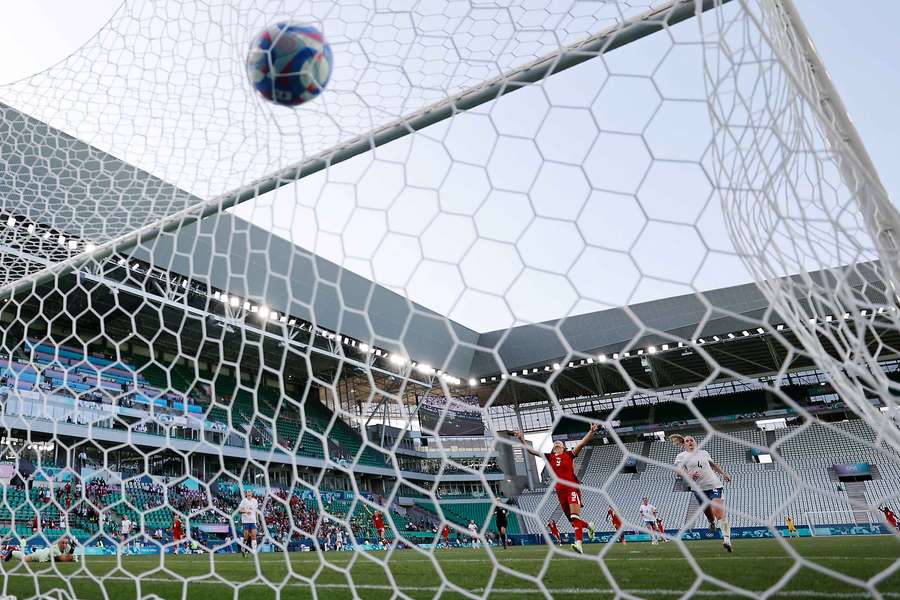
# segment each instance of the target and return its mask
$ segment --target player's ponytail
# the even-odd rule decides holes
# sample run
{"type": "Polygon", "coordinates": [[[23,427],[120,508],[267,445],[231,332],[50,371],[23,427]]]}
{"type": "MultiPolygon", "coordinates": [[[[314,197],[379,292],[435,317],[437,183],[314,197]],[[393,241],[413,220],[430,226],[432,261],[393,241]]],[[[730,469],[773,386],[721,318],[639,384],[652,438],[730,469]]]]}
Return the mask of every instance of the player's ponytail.
{"type": "Polygon", "coordinates": [[[684,446],[684,436],[677,434],[672,434],[668,436],[669,441],[675,445],[680,446],[684,446]]]}

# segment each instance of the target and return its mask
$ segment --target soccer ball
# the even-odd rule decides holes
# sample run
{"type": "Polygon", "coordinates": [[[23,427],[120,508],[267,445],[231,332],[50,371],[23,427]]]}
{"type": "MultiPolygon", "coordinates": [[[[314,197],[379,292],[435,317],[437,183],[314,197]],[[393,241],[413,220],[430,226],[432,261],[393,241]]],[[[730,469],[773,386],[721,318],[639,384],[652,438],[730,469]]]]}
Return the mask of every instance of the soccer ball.
{"type": "Polygon", "coordinates": [[[332,51],[319,30],[312,26],[298,23],[280,22],[269,26],[258,34],[253,40],[247,58],[248,75],[254,88],[263,98],[279,105],[298,106],[319,96],[329,81],[332,67],[332,51]]]}

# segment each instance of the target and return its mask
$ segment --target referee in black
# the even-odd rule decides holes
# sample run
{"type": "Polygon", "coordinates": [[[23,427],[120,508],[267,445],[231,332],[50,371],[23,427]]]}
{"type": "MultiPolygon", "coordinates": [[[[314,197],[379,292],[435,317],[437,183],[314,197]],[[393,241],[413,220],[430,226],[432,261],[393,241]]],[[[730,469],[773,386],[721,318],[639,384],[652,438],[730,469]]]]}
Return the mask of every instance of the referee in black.
{"type": "Polygon", "coordinates": [[[498,532],[504,548],[508,548],[507,534],[508,516],[508,510],[501,504],[495,507],[495,519],[498,532]]]}

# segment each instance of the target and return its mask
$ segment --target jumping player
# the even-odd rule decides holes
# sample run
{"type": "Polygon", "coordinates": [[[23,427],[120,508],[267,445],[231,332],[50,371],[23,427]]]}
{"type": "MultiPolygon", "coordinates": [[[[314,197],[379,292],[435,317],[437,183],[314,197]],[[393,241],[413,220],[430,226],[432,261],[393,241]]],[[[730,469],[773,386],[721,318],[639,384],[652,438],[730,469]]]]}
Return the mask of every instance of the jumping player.
{"type": "Polygon", "coordinates": [[[502,544],[505,549],[508,548],[507,532],[508,520],[508,510],[502,505],[498,505],[495,509],[495,515],[496,525],[502,544]]]}
{"type": "MultiPolygon", "coordinates": [[[[708,529],[710,534],[714,535],[716,531],[716,519],[713,513],[711,504],[706,503],[702,509],[704,514],[708,522],[708,529]]],[[[678,434],[669,435],[669,440],[674,444],[678,446],[683,450],[684,448],[683,442],[684,438],[678,434]]]]}
{"type": "Polygon", "coordinates": [[[900,527],[898,527],[898,520],[895,514],[890,508],[885,505],[878,509],[884,514],[885,519],[889,525],[899,532],[900,532],[900,527]]]}
{"type": "Polygon", "coordinates": [[[654,505],[650,504],[648,497],[644,497],[640,506],[639,511],[644,528],[649,529],[652,542],[652,545],[658,545],[657,518],[657,509],[654,505]]]}
{"type": "Polygon", "coordinates": [[[380,542],[382,545],[387,543],[385,535],[385,526],[383,516],[380,511],[375,511],[372,517],[373,523],[376,530],[379,536],[380,542]]]}
{"type": "Polygon", "coordinates": [[[444,542],[445,547],[448,548],[450,547],[450,529],[449,525],[445,524],[442,530],[442,535],[444,542]]]}
{"type": "Polygon", "coordinates": [[[707,451],[699,449],[694,436],[682,436],[674,433],[669,438],[674,444],[682,446],[684,450],[676,456],[675,463],[676,471],[683,477],[685,482],[690,482],[692,491],[702,506],[710,505],[713,517],[717,519],[723,534],[723,546],[728,553],[734,552],[730,536],[731,530],[722,496],[723,487],[722,480],[729,482],[733,479],[723,470],[721,466],[715,463],[707,451]]]}
{"type": "Polygon", "coordinates": [[[788,537],[792,539],[795,535],[798,539],[800,536],[795,524],[794,519],[789,515],[785,516],[785,521],[788,531],[788,537]]]}
{"type": "Polygon", "coordinates": [[[621,519],[611,506],[609,507],[607,513],[607,521],[611,520],[615,532],[613,538],[614,542],[617,536],[623,545],[627,544],[623,530],[623,523],[621,519]]]}
{"type": "Polygon", "coordinates": [[[257,525],[259,513],[258,508],[258,501],[253,495],[252,490],[247,489],[244,497],[241,501],[238,507],[238,511],[241,515],[241,520],[243,532],[243,539],[244,545],[242,549],[242,554],[246,556],[248,549],[254,553],[256,552],[257,544],[257,525]]]}
{"type": "Polygon", "coordinates": [[[2,559],[7,562],[13,558],[17,558],[25,562],[75,562],[77,559],[74,554],[74,545],[70,543],[68,537],[63,536],[56,543],[28,554],[20,550],[5,550],[2,555],[2,559]]]}
{"type": "Polygon", "coordinates": [[[562,510],[569,519],[575,532],[576,541],[572,545],[572,549],[579,554],[583,554],[582,546],[584,529],[588,529],[588,537],[592,539],[594,532],[594,524],[581,519],[583,504],[580,491],[580,485],[575,474],[574,461],[586,444],[590,442],[594,434],[599,428],[599,424],[592,424],[587,433],[576,445],[573,450],[567,451],[563,442],[559,441],[554,442],[552,452],[544,454],[528,445],[525,440],[524,433],[520,431],[514,434],[528,452],[536,456],[543,457],[553,472],[556,483],[555,487],[562,510]]]}
{"type": "Polygon", "coordinates": [[[550,519],[547,524],[551,537],[555,540],[557,545],[562,545],[560,533],[556,523],[554,519],[550,519]]]}

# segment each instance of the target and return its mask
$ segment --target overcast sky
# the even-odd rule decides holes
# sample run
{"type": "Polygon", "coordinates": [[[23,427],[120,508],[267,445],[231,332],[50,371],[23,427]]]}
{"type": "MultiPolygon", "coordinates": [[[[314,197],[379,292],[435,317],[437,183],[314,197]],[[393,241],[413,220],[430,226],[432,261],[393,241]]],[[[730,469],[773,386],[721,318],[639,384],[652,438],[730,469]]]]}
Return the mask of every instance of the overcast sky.
{"type": "MultiPolygon", "coordinates": [[[[340,166],[237,209],[237,214],[479,331],[748,281],[749,277],[734,252],[702,168],[702,154],[710,131],[696,46],[688,45],[695,23],[675,28],[675,40],[660,34],[554,77],[541,87],[513,93],[492,104],[340,166]]],[[[24,79],[76,53],[65,66],[0,90],[1,99],[204,197],[230,189],[292,161],[442,97],[442,90],[472,85],[490,73],[474,64],[444,72],[455,60],[442,45],[420,47],[403,67],[421,77],[403,103],[395,103],[407,82],[395,80],[391,57],[410,32],[402,22],[377,21],[371,30],[353,25],[375,17],[348,12],[317,14],[335,48],[336,72],[326,97],[296,112],[261,105],[245,88],[240,60],[248,33],[279,15],[249,10],[223,17],[222,29],[162,37],[178,41],[158,52],[191,52],[174,45],[204,35],[224,43],[203,49],[197,66],[174,67],[163,60],[139,63],[103,50],[111,46],[152,53],[154,28],[138,9],[104,29],[119,3],[94,0],[87,11],[81,3],[44,0],[9,4],[0,23],[0,83],[24,79]],[[190,92],[192,68],[198,69],[201,90],[217,89],[216,101],[207,106],[190,92]],[[78,76],[105,62],[130,65],[108,78],[78,76]],[[361,66],[357,60],[365,54],[381,66],[361,66]],[[134,37],[112,35],[137,26],[134,37]],[[130,127],[147,116],[152,127],[130,127]]],[[[895,61],[900,45],[892,26],[900,17],[900,2],[871,0],[850,10],[839,0],[797,0],[812,36],[895,202],[900,196],[895,147],[900,131],[895,107],[900,88],[895,61]]],[[[483,14],[458,29],[473,31],[469,39],[453,39],[476,59],[497,56],[503,67],[552,47],[551,39],[530,40],[503,27],[498,15],[483,14]],[[518,45],[491,46],[495,39],[515,39],[518,45]],[[500,21],[493,33],[478,29],[500,21]]],[[[578,38],[580,28],[612,17],[600,3],[579,3],[577,13],[551,25],[567,42],[578,38]]],[[[458,26],[451,6],[415,23],[423,31],[458,26]]],[[[523,23],[536,17],[524,11],[517,16],[523,23]]],[[[527,22],[532,29],[548,23],[527,22]]]]}

